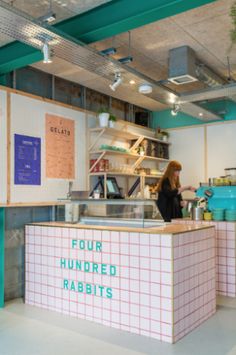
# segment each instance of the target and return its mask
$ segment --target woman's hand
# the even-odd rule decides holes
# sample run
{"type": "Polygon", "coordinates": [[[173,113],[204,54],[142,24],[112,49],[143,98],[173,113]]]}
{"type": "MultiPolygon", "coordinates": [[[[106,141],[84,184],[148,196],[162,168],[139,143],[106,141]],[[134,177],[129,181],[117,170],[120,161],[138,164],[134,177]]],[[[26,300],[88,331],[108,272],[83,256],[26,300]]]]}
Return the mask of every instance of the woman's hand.
{"type": "Polygon", "coordinates": [[[190,186],[189,190],[192,192],[196,192],[197,189],[195,187],[191,186],[190,186]]]}
{"type": "Polygon", "coordinates": [[[180,187],[178,190],[178,192],[179,194],[185,191],[197,192],[195,191],[198,190],[194,187],[190,185],[188,185],[186,186],[180,187]]]}
{"type": "Polygon", "coordinates": [[[191,185],[190,187],[190,185],[186,186],[183,186],[178,189],[178,193],[180,194],[185,191],[190,190],[191,185]]]}

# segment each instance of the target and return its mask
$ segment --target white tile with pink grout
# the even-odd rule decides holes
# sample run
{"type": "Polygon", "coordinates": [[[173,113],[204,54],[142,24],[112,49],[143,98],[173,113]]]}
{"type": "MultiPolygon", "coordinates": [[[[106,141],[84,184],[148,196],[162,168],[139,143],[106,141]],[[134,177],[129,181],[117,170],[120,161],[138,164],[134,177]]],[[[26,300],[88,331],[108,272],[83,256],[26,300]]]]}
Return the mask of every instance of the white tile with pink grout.
{"type": "Polygon", "coordinates": [[[174,220],[173,223],[176,223],[210,225],[214,226],[216,230],[216,291],[218,295],[233,297],[236,297],[236,222],[218,222],[214,221],[210,222],[202,221],[180,220],[174,220]]]}
{"type": "Polygon", "coordinates": [[[172,343],[178,340],[195,328],[215,312],[215,240],[213,228],[204,229],[182,234],[155,234],[106,231],[87,230],[38,226],[26,226],[26,287],[25,302],[32,305],[76,317],[97,322],[108,326],[172,343]]]}

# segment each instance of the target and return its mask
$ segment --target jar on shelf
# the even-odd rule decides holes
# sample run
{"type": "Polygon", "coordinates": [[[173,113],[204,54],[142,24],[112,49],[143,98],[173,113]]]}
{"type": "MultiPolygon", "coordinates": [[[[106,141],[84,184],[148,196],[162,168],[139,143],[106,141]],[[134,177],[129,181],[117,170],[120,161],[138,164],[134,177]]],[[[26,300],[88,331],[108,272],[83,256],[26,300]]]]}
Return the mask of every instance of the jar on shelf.
{"type": "MultiPolygon", "coordinates": [[[[92,171],[90,172],[94,173],[99,172],[99,164],[96,164],[92,171]]],[[[92,167],[97,160],[98,159],[90,159],[90,169],[92,167]]]]}
{"type": "Polygon", "coordinates": [[[107,159],[105,159],[105,171],[108,172],[109,170],[109,160],[107,159]]]}

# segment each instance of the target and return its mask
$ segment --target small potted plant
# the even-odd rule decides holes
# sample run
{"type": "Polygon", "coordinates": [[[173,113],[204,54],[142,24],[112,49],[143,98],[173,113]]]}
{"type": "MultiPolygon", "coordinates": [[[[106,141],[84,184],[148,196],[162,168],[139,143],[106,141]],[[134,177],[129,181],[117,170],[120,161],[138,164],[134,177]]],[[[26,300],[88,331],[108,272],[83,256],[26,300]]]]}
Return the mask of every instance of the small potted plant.
{"type": "Polygon", "coordinates": [[[99,123],[100,127],[108,127],[108,123],[110,115],[109,109],[107,108],[101,107],[98,112],[99,123]]]}
{"type": "Polygon", "coordinates": [[[115,124],[116,120],[117,120],[115,115],[111,114],[110,113],[109,120],[109,126],[110,128],[114,128],[115,126],[115,124]]]}
{"type": "Polygon", "coordinates": [[[155,137],[160,140],[167,141],[169,136],[169,132],[167,131],[160,130],[162,129],[159,127],[158,126],[155,133],[155,137]]]}
{"type": "Polygon", "coordinates": [[[161,140],[162,139],[161,128],[159,127],[157,127],[155,134],[155,136],[156,138],[161,140]]]}
{"type": "Polygon", "coordinates": [[[169,132],[165,131],[161,131],[162,139],[163,141],[167,141],[169,137],[169,132]]]}

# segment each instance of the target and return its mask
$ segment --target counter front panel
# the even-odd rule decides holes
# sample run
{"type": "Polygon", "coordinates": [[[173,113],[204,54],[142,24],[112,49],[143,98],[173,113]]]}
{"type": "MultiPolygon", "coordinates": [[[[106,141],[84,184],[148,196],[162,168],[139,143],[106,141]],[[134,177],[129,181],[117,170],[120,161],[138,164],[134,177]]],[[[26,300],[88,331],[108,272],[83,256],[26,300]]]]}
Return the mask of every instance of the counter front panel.
{"type": "Polygon", "coordinates": [[[36,225],[28,225],[26,229],[26,289],[25,300],[27,304],[96,322],[109,326],[172,343],[176,341],[203,322],[215,312],[215,261],[214,228],[203,229],[177,235],[165,234],[137,233],[90,229],[85,229],[36,225]]]}
{"type": "Polygon", "coordinates": [[[173,223],[180,223],[183,225],[192,225],[207,226],[211,225],[215,227],[216,231],[216,290],[218,295],[220,295],[232,297],[236,297],[236,222],[224,222],[226,221],[219,222],[213,221],[209,222],[205,221],[197,221],[199,222],[188,220],[174,220],[173,223]]]}

